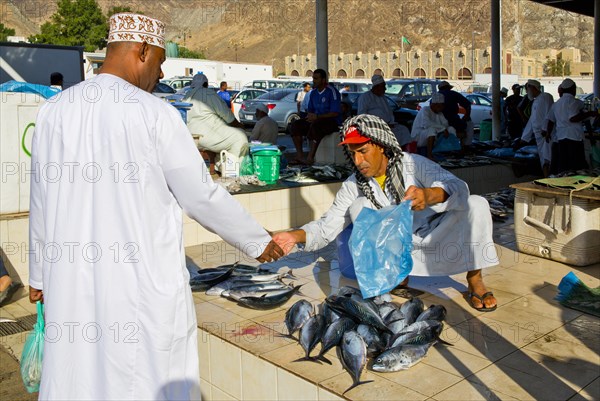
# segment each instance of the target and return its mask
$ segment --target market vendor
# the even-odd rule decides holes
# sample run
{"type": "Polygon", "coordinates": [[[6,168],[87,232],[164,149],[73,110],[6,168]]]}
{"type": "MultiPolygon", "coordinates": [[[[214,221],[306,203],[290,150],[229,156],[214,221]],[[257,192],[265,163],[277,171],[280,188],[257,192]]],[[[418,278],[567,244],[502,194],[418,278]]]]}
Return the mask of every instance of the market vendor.
{"type": "MultiPolygon", "coordinates": [[[[296,243],[305,243],[305,251],[315,251],[322,248],[335,239],[355,218],[363,207],[379,208],[411,199],[414,212],[413,223],[413,267],[410,276],[445,276],[466,272],[468,284],[468,300],[475,309],[482,311],[496,310],[497,303],[492,292],[488,291],[483,281],[481,269],[499,264],[492,237],[492,219],[487,201],[480,196],[470,195],[467,184],[433,162],[419,155],[403,153],[389,125],[378,117],[363,114],[349,119],[344,124],[343,131],[346,155],[354,166],[354,173],[343,184],[329,210],[318,220],[308,223],[299,229],[276,234],[273,238],[288,253],[296,243]]],[[[400,284],[405,287],[408,280],[400,284]]]]}

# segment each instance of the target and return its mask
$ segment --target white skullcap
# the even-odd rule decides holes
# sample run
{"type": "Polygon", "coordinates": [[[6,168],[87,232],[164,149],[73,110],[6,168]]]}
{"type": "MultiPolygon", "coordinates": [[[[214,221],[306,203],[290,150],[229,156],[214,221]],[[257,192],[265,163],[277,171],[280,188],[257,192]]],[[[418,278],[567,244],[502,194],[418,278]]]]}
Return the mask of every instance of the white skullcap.
{"type": "Polygon", "coordinates": [[[385,83],[384,77],[382,75],[376,74],[372,76],[371,81],[373,86],[379,85],[380,84],[385,83]]]}
{"type": "Polygon", "coordinates": [[[444,95],[438,92],[434,94],[433,95],[431,98],[431,104],[441,104],[445,102],[445,98],[444,95]]]}
{"type": "Polygon", "coordinates": [[[572,79],[568,78],[567,78],[563,80],[563,81],[559,86],[559,88],[564,89],[569,89],[576,85],[575,83],[572,79]]]}
{"type": "Polygon", "coordinates": [[[527,85],[535,87],[537,90],[541,90],[541,84],[538,80],[530,79],[527,81],[527,85]]]}
{"type": "Polygon", "coordinates": [[[118,42],[136,42],[141,43],[145,42],[158,47],[165,48],[165,24],[159,20],[139,14],[131,13],[120,13],[112,15],[109,19],[109,33],[107,43],[118,42]]]}

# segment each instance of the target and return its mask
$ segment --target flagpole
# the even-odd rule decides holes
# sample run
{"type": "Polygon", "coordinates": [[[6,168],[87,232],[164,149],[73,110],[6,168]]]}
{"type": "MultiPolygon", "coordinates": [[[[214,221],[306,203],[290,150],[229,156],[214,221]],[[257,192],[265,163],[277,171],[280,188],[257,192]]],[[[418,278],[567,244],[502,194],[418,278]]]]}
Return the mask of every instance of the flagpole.
{"type": "Polygon", "coordinates": [[[401,54],[405,53],[404,52],[404,48],[403,43],[404,45],[404,38],[402,34],[401,39],[401,54]]]}

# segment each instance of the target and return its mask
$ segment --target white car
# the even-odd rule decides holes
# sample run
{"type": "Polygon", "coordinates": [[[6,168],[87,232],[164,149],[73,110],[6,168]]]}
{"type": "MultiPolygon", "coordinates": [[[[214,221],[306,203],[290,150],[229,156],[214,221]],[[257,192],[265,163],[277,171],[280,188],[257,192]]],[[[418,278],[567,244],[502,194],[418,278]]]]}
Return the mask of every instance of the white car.
{"type": "MultiPolygon", "coordinates": [[[[468,94],[462,93],[471,103],[471,119],[473,123],[475,129],[479,129],[480,125],[483,120],[492,118],[492,101],[487,97],[483,95],[479,94],[468,94]]],[[[418,110],[424,106],[429,106],[430,99],[424,102],[418,104],[418,110]]],[[[459,105],[459,115],[463,115],[464,110],[459,105]]]]}
{"type": "Polygon", "coordinates": [[[239,121],[239,111],[243,102],[246,100],[250,100],[254,99],[268,91],[264,89],[252,88],[244,88],[232,99],[231,103],[232,107],[232,111],[236,119],[239,121]]]}

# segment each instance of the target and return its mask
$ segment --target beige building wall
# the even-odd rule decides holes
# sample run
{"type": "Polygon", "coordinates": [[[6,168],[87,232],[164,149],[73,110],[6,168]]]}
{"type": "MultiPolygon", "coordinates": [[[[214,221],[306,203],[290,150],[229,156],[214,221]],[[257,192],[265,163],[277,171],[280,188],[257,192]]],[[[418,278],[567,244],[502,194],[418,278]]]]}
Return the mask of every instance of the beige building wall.
{"type": "MultiPolygon", "coordinates": [[[[385,52],[377,51],[373,52],[341,53],[329,55],[329,73],[332,78],[363,78],[368,79],[377,72],[387,78],[416,77],[458,80],[471,80],[473,74],[491,73],[491,47],[483,49],[454,48],[425,51],[417,48],[402,52],[398,49],[392,52],[385,52]]],[[[579,49],[570,48],[561,50],[551,49],[532,50],[528,56],[514,56],[511,50],[503,50],[502,55],[502,74],[516,74],[523,78],[537,78],[543,76],[543,66],[547,59],[561,56],[565,59],[571,61],[571,75],[576,76],[593,74],[592,63],[582,63],[579,49]]],[[[293,55],[285,58],[285,75],[292,76],[310,76],[316,67],[316,56],[311,54],[303,55],[293,55]]]]}

